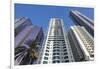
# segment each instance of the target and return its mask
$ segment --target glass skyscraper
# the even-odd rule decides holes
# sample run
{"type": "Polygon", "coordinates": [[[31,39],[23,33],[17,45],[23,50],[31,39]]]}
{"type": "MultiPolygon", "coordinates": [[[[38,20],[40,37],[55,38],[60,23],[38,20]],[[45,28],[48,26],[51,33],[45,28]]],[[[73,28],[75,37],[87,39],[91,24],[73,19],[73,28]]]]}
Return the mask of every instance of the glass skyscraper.
{"type": "Polygon", "coordinates": [[[17,31],[17,35],[15,37],[15,65],[21,65],[32,64],[36,64],[38,63],[37,59],[38,61],[38,55],[39,57],[40,50],[42,46],[42,41],[43,43],[44,36],[42,28],[34,25],[33,26],[31,22],[30,24],[31,20],[30,22],[28,18],[27,20],[24,16],[24,18],[22,18],[18,20],[17,21],[15,24],[15,31],[18,30],[21,32],[19,32],[17,31]]]}
{"type": "Polygon", "coordinates": [[[15,27],[14,25],[15,32],[15,36],[21,32],[26,26],[28,26],[32,25],[32,23],[30,19],[26,17],[22,17],[20,18],[15,20],[15,25],[14,23],[15,27]]]}

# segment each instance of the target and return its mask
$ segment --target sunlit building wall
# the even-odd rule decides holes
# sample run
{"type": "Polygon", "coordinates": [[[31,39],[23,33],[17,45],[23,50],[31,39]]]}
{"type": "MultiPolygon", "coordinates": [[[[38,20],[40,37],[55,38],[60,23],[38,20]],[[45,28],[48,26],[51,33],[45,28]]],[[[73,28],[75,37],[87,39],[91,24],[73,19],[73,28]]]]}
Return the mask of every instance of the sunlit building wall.
{"type": "Polygon", "coordinates": [[[44,43],[42,47],[43,47],[41,53],[41,59],[40,63],[42,64],[46,64],[59,63],[73,62],[74,60],[73,56],[72,51],[69,44],[68,45],[68,40],[67,42],[65,31],[64,32],[63,20],[58,18],[51,18],[49,24],[49,26],[46,36],[44,43]]]}

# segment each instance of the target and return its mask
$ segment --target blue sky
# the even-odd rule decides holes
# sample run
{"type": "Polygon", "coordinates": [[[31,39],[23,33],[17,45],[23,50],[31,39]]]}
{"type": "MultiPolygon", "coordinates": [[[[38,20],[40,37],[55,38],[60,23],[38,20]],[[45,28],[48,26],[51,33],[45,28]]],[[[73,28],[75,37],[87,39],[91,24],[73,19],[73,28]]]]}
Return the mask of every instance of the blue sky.
{"type": "Polygon", "coordinates": [[[94,9],[93,8],[89,8],[75,7],[61,6],[55,6],[45,5],[41,5],[27,4],[15,4],[15,19],[22,17],[26,17],[30,18],[34,26],[35,25],[36,25],[43,28],[44,32],[46,32],[48,27],[48,25],[50,18],[55,18],[53,17],[62,18],[64,22],[65,29],[69,29],[71,25],[73,25],[74,24],[72,20],[69,15],[70,10],[78,10],[80,12],[93,20],[94,20],[94,9]]]}

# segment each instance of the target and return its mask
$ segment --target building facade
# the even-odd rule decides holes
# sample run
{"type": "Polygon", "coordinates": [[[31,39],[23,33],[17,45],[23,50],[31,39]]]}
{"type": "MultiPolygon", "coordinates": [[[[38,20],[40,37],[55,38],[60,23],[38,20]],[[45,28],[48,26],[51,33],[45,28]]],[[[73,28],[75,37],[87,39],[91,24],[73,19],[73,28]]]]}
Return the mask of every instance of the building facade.
{"type": "Polygon", "coordinates": [[[83,26],[71,26],[71,28],[68,32],[68,36],[70,44],[70,46],[71,46],[75,61],[89,61],[94,60],[94,42],[93,38],[83,26]]]}
{"type": "Polygon", "coordinates": [[[73,56],[72,51],[69,44],[67,38],[66,40],[66,35],[64,30],[63,21],[62,19],[56,18],[51,18],[50,22],[49,23],[49,27],[47,32],[46,37],[43,44],[41,53],[40,62],[42,64],[46,64],[59,63],[74,62],[74,60],[73,56]]]}
{"type": "Polygon", "coordinates": [[[89,33],[94,37],[94,24],[93,20],[92,20],[84,15],[78,11],[74,10],[71,10],[70,15],[72,19],[76,25],[84,26],[89,33]]]}
{"type": "Polygon", "coordinates": [[[15,32],[15,36],[21,32],[26,26],[31,26],[32,24],[31,20],[29,18],[25,17],[21,17],[21,18],[15,20],[15,25],[14,23],[15,27],[14,25],[15,32]]]}
{"type": "MultiPolygon", "coordinates": [[[[39,57],[40,50],[42,46],[42,43],[44,38],[44,34],[42,28],[34,25],[30,25],[31,23],[28,24],[28,26],[26,22],[25,27],[23,27],[21,23],[19,26],[21,27],[21,25],[23,30],[19,31],[21,32],[17,34],[15,38],[15,65],[22,65],[33,64],[37,64],[38,63],[37,59],[38,61],[38,55],[39,57]]],[[[17,28],[16,26],[15,30],[17,28]]]]}

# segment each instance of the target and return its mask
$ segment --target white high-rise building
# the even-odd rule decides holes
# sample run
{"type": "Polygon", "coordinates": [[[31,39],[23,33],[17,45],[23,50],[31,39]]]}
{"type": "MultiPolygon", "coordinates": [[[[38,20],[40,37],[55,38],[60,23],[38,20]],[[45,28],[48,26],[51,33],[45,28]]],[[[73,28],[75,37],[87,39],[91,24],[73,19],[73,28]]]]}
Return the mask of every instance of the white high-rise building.
{"type": "Polygon", "coordinates": [[[72,51],[67,38],[66,37],[66,32],[64,31],[63,20],[58,18],[51,18],[49,25],[49,26],[45,40],[43,46],[41,54],[42,53],[40,56],[41,60],[40,58],[40,62],[41,64],[45,64],[60,63],[73,62],[74,60],[73,56],[72,51]]]}
{"type": "Polygon", "coordinates": [[[94,60],[94,42],[93,38],[83,26],[71,26],[71,28],[68,34],[69,40],[71,45],[72,51],[73,52],[75,61],[79,61],[82,60],[80,61],[87,60],[85,61],[94,60]]]}

